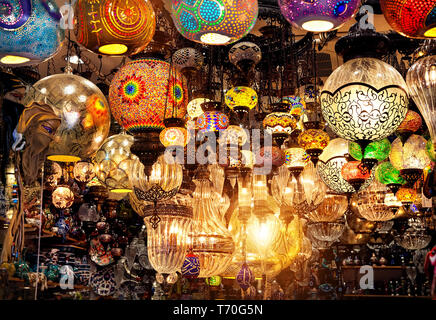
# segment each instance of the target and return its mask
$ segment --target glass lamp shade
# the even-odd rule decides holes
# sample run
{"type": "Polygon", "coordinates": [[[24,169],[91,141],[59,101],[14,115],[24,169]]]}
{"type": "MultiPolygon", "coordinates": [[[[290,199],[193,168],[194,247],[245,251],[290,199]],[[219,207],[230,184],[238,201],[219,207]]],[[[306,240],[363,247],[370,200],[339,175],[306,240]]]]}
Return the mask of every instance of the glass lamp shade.
{"type": "Polygon", "coordinates": [[[420,129],[422,125],[422,119],[420,115],[416,112],[412,110],[408,110],[407,114],[406,112],[406,117],[400,125],[397,130],[398,133],[413,133],[420,129]]]}
{"type": "Polygon", "coordinates": [[[188,130],[186,128],[182,127],[168,127],[161,131],[159,138],[161,142],[165,147],[169,147],[178,146],[185,147],[188,143],[190,139],[190,135],[188,130]]]}
{"type": "Polygon", "coordinates": [[[393,184],[403,185],[407,182],[401,177],[400,172],[400,171],[393,166],[389,161],[379,164],[375,172],[375,176],[378,182],[388,185],[393,184]]]}
{"type": "Polygon", "coordinates": [[[197,98],[190,101],[187,106],[187,112],[191,119],[194,119],[202,115],[204,112],[201,106],[202,104],[206,102],[208,102],[212,101],[206,98],[197,98]]]}
{"type": "Polygon", "coordinates": [[[228,107],[232,110],[236,110],[238,108],[243,108],[246,110],[251,110],[257,105],[258,101],[258,96],[256,92],[252,88],[243,86],[239,86],[233,88],[226,92],[225,97],[225,102],[228,107]]]}
{"type": "Polygon", "coordinates": [[[172,115],[178,118],[182,118],[186,115],[187,96],[187,88],[180,73],[173,68],[171,68],[169,63],[161,60],[149,58],[147,59],[135,60],[124,65],[115,75],[111,83],[109,93],[109,101],[112,114],[120,125],[126,130],[132,133],[152,131],[159,131],[165,128],[163,121],[166,116],[172,115]]]}
{"type": "Polygon", "coordinates": [[[395,216],[396,210],[392,210],[391,207],[386,204],[385,199],[386,196],[389,192],[386,186],[382,184],[376,180],[366,189],[362,191],[357,194],[357,207],[361,216],[365,219],[371,221],[387,221],[393,219],[395,216]]]}
{"type": "Polygon", "coordinates": [[[50,58],[56,54],[62,46],[64,38],[64,31],[60,27],[60,23],[61,15],[55,1],[28,0],[26,1],[4,1],[1,6],[2,10],[2,14],[0,17],[0,66],[5,66],[12,67],[38,64],[50,58]]]}
{"type": "Polygon", "coordinates": [[[243,145],[247,142],[248,136],[247,131],[240,127],[241,126],[234,125],[230,125],[228,128],[220,132],[219,140],[220,144],[229,145],[238,145],[242,146],[243,145]]]}
{"type": "Polygon", "coordinates": [[[424,248],[427,247],[430,242],[432,238],[430,235],[423,233],[425,232],[414,230],[413,228],[409,228],[404,234],[400,235],[395,238],[397,244],[404,248],[408,250],[419,250],[424,248]]]}
{"type": "Polygon", "coordinates": [[[385,196],[384,203],[389,207],[395,209],[399,209],[402,205],[401,201],[399,201],[394,193],[387,193],[385,196]]]}
{"type": "Polygon", "coordinates": [[[181,71],[181,72],[200,69],[204,63],[204,57],[201,52],[194,48],[187,47],[178,50],[173,54],[172,59],[173,64],[177,70],[181,71]]]}
{"type": "Polygon", "coordinates": [[[285,112],[272,112],[265,117],[263,121],[263,125],[266,131],[271,134],[291,134],[297,126],[297,121],[294,116],[289,113],[285,112]]]}
{"type": "Polygon", "coordinates": [[[150,0],[134,0],[130,1],[112,0],[96,1],[78,0],[75,9],[76,26],[75,31],[76,41],[89,50],[98,54],[113,55],[133,55],[143,51],[153,38],[156,26],[156,22],[155,13],[150,0]]]}
{"type": "Polygon", "coordinates": [[[249,267],[245,262],[236,276],[236,280],[239,285],[244,291],[248,289],[251,285],[255,278],[253,273],[249,267]]]}
{"type": "Polygon", "coordinates": [[[344,23],[353,18],[360,6],[360,0],[354,0],[343,1],[339,0],[320,0],[316,1],[310,0],[279,0],[279,6],[284,17],[296,28],[312,32],[324,32],[341,27],[344,23]]]}
{"type": "MultiPolygon", "coordinates": [[[[341,138],[336,138],[331,141],[319,157],[319,160],[317,164],[317,169],[321,178],[330,189],[339,193],[352,193],[356,191],[354,187],[344,179],[341,173],[342,168],[347,161],[346,156],[348,153],[348,141],[341,138]]],[[[373,181],[375,170],[371,170],[371,175],[360,188],[361,191],[368,186],[373,181]]]]}
{"type": "Polygon", "coordinates": [[[301,168],[302,169],[309,163],[310,159],[309,155],[307,154],[303,148],[288,148],[284,151],[285,153],[285,162],[287,167],[292,170],[293,169],[301,168]]]}
{"type": "Polygon", "coordinates": [[[119,135],[114,135],[108,138],[97,153],[94,160],[96,175],[100,182],[109,189],[110,192],[119,193],[132,192],[132,187],[129,178],[129,171],[133,161],[137,157],[129,151],[134,142],[134,137],[126,134],[117,134],[119,135]]]}
{"type": "Polygon", "coordinates": [[[62,168],[59,164],[55,162],[51,162],[49,168],[46,167],[45,170],[46,180],[50,187],[55,187],[60,180],[62,176],[63,172],[62,168]]]}
{"type": "Polygon", "coordinates": [[[86,183],[91,181],[95,176],[95,170],[93,164],[89,162],[83,161],[78,161],[74,166],[73,173],[75,181],[76,180],[80,182],[86,183]]]}
{"type": "Polygon", "coordinates": [[[177,29],[183,36],[189,40],[208,45],[226,45],[237,41],[249,33],[254,26],[258,15],[258,4],[257,0],[239,0],[235,1],[229,0],[209,0],[205,1],[201,0],[177,0],[172,2],[172,19],[177,29]]]}
{"type": "Polygon", "coordinates": [[[200,272],[200,262],[198,257],[192,253],[188,253],[185,259],[181,268],[181,272],[184,278],[192,279],[197,278],[200,272]]]}
{"type": "Polygon", "coordinates": [[[158,273],[171,274],[180,271],[184,262],[189,246],[189,233],[192,226],[192,209],[189,196],[178,195],[170,200],[158,204],[157,209],[161,220],[157,228],[153,227],[152,223],[148,217],[152,217],[156,207],[152,205],[146,206],[144,212],[145,216],[144,220],[147,227],[147,241],[148,257],[151,265],[158,273]]]}
{"type": "Polygon", "coordinates": [[[33,87],[36,90],[31,90],[25,98],[25,101],[32,101],[49,104],[52,108],[54,113],[62,121],[57,130],[51,143],[47,154],[47,158],[53,161],[68,162],[74,162],[82,159],[91,158],[103,143],[109,132],[111,118],[108,104],[105,97],[98,87],[88,80],[79,76],[68,74],[55,74],[42,79],[35,83],[33,87]]]}
{"type": "Polygon", "coordinates": [[[402,141],[398,138],[393,142],[390,154],[390,161],[395,168],[399,170],[406,169],[423,169],[428,166],[431,162],[427,154],[426,149],[427,140],[426,140],[421,136],[413,134],[407,140],[403,145],[402,141]]]}
{"type": "Polygon", "coordinates": [[[318,240],[323,241],[335,241],[339,239],[343,232],[345,228],[345,223],[329,222],[318,222],[316,223],[312,223],[308,225],[307,229],[310,236],[318,240]]]}
{"type": "Polygon", "coordinates": [[[373,159],[381,161],[385,160],[388,157],[391,150],[391,145],[388,139],[386,138],[379,141],[375,141],[368,144],[365,149],[364,153],[362,153],[362,148],[357,143],[349,141],[349,154],[355,159],[359,161],[363,159],[373,159]]]}
{"type": "Polygon", "coordinates": [[[230,121],[227,115],[222,112],[218,111],[206,111],[196,119],[196,128],[201,131],[206,132],[219,131],[227,129],[230,121]]]}
{"type": "Polygon", "coordinates": [[[172,198],[178,191],[181,185],[183,178],[183,171],[181,165],[175,162],[172,157],[167,157],[165,154],[158,157],[157,161],[156,161],[147,172],[145,167],[137,157],[132,160],[128,176],[133,188],[136,197],[140,200],[144,201],[155,202],[172,198]]]}
{"type": "Polygon", "coordinates": [[[266,146],[261,148],[258,153],[255,154],[255,165],[259,167],[271,165],[275,167],[279,167],[285,163],[286,159],[284,152],[277,146],[271,145],[273,146],[266,146]]]}
{"type": "Polygon", "coordinates": [[[341,218],[346,211],[348,207],[348,200],[346,196],[342,195],[331,194],[327,194],[324,199],[316,209],[310,212],[306,215],[308,219],[312,222],[334,222],[341,218]]]}
{"type": "Polygon", "coordinates": [[[290,114],[294,116],[295,117],[301,117],[304,113],[306,110],[306,103],[304,99],[299,96],[295,96],[291,95],[292,96],[286,96],[281,99],[281,102],[285,103],[290,105],[290,114]]]}
{"type": "Polygon", "coordinates": [[[390,65],[380,60],[372,58],[356,58],[348,61],[333,71],[326,81],[321,94],[321,107],[323,116],[331,129],[339,136],[345,139],[358,142],[363,141],[379,141],[394,133],[406,116],[408,108],[408,97],[406,84],[400,73],[390,65]]]}
{"type": "Polygon", "coordinates": [[[301,147],[307,151],[312,150],[318,150],[321,152],[327,146],[330,140],[329,135],[325,132],[321,130],[317,129],[309,129],[304,131],[299,135],[298,139],[298,143],[301,147]]]}
{"type": "Polygon", "coordinates": [[[193,225],[192,232],[190,236],[193,253],[199,257],[201,267],[199,277],[202,278],[221,274],[228,266],[231,262],[234,252],[235,246],[233,238],[231,234],[227,229],[223,217],[220,215],[217,203],[212,196],[214,190],[211,182],[207,179],[195,179],[196,188],[193,194],[193,225]]]}
{"type": "MultiPolygon", "coordinates": [[[[410,95],[416,104],[427,125],[433,142],[436,141],[436,98],[434,95],[436,88],[436,55],[431,56],[420,59],[410,68],[407,74],[406,79],[410,95]]],[[[431,14],[434,20],[435,15],[431,14]]]]}
{"type": "Polygon", "coordinates": [[[390,26],[397,32],[404,36],[408,37],[417,38],[436,37],[436,30],[434,26],[436,22],[436,18],[434,14],[436,6],[436,3],[432,0],[407,0],[403,1],[397,0],[381,0],[380,3],[383,13],[390,26]]]}
{"type": "Polygon", "coordinates": [[[401,187],[396,193],[395,195],[398,201],[399,201],[403,204],[410,204],[417,200],[418,198],[418,196],[416,190],[413,188],[405,187],[401,187]]]}
{"type": "MultiPolygon", "coordinates": [[[[342,166],[341,173],[342,177],[348,182],[353,185],[355,181],[360,181],[357,183],[362,183],[367,180],[370,176],[371,174],[371,170],[369,170],[359,161],[351,161],[346,163],[342,166]]],[[[357,190],[356,186],[355,189],[357,190]]]]}
{"type": "Polygon", "coordinates": [[[60,185],[56,188],[52,194],[52,202],[55,207],[59,209],[66,209],[72,206],[72,205],[74,201],[74,194],[69,187],[60,185]]]}
{"type": "Polygon", "coordinates": [[[239,42],[233,46],[229,51],[229,61],[240,69],[244,70],[244,65],[246,64],[253,67],[261,61],[262,57],[262,53],[260,47],[255,44],[251,42],[239,42]]]}

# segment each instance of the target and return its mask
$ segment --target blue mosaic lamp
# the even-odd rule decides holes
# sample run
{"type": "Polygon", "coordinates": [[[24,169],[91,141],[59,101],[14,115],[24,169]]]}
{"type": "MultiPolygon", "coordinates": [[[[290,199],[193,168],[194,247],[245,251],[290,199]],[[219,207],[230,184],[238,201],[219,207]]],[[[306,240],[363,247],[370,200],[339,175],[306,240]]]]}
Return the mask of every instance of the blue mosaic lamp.
{"type": "Polygon", "coordinates": [[[254,279],[254,277],[253,273],[246,263],[244,263],[241,268],[236,277],[236,280],[241,288],[245,291],[246,290],[250,287],[251,283],[254,279]]]}
{"type": "Polygon", "coordinates": [[[191,250],[187,255],[181,269],[181,272],[184,277],[189,279],[193,279],[198,277],[200,273],[200,262],[198,256],[194,255],[191,250]]]}
{"type": "Polygon", "coordinates": [[[278,0],[281,11],[284,17],[296,28],[312,32],[324,32],[340,28],[343,24],[355,16],[360,6],[361,0],[278,0]]]}
{"type": "Polygon", "coordinates": [[[0,66],[14,67],[37,64],[48,59],[57,53],[65,37],[65,33],[60,27],[60,22],[61,16],[59,10],[54,1],[50,0],[5,0],[0,2],[0,66]]]}

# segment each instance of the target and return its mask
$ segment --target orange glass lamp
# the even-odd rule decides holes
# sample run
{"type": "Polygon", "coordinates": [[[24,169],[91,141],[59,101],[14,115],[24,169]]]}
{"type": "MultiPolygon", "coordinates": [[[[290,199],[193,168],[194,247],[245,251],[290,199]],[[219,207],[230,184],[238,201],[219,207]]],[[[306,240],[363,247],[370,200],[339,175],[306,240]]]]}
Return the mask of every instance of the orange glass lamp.
{"type": "Polygon", "coordinates": [[[162,144],[166,147],[185,147],[189,141],[190,137],[188,130],[185,128],[185,124],[183,120],[178,118],[168,118],[164,120],[164,122],[166,128],[160,132],[160,140],[162,144]]]}
{"type": "Polygon", "coordinates": [[[435,1],[431,0],[381,0],[380,3],[384,16],[392,28],[403,36],[414,38],[432,38],[436,37],[436,14],[435,16],[436,5],[435,1]]]}
{"type": "Polygon", "coordinates": [[[75,14],[76,24],[75,33],[77,42],[94,53],[108,55],[124,55],[128,56],[136,54],[144,50],[154,36],[156,25],[155,13],[150,0],[132,0],[128,1],[114,0],[91,1],[85,0],[78,0],[75,9],[75,14]]]}
{"type": "Polygon", "coordinates": [[[410,133],[411,134],[417,131],[417,130],[421,128],[422,124],[422,119],[420,115],[416,112],[412,110],[408,110],[407,114],[406,112],[406,117],[397,129],[397,132],[401,134],[406,134],[410,133]]]}
{"type": "Polygon", "coordinates": [[[342,177],[349,183],[353,186],[356,191],[358,191],[364,183],[368,180],[371,175],[371,170],[369,170],[359,161],[351,161],[344,164],[341,170],[342,177]]]}
{"type": "Polygon", "coordinates": [[[280,146],[281,146],[294,130],[297,126],[297,121],[294,116],[289,113],[289,108],[288,104],[284,103],[277,103],[273,105],[273,112],[269,114],[265,117],[263,121],[263,125],[266,131],[271,134],[275,142],[280,146]]]}
{"type": "Polygon", "coordinates": [[[298,143],[306,152],[310,157],[311,161],[316,165],[318,161],[320,155],[324,149],[328,144],[330,140],[329,135],[325,132],[319,129],[309,129],[304,131],[299,135],[298,139],[298,143]]]}
{"type": "Polygon", "coordinates": [[[407,208],[416,200],[418,196],[416,191],[414,188],[406,187],[402,187],[397,191],[396,196],[397,200],[399,201],[407,208]]]}

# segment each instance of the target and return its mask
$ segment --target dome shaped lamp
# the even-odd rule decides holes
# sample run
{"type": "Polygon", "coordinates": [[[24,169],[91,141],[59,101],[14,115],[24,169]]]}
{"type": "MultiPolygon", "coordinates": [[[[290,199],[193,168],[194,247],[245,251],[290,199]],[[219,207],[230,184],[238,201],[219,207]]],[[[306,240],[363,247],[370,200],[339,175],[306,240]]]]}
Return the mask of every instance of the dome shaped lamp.
{"type": "Polygon", "coordinates": [[[0,66],[13,67],[19,67],[37,64],[47,60],[55,55],[60,49],[64,40],[64,31],[60,26],[60,21],[62,17],[55,1],[49,0],[28,0],[24,1],[3,1],[0,6],[1,10],[0,21],[0,37],[2,40],[0,46],[0,66]]]}
{"type": "Polygon", "coordinates": [[[174,24],[181,35],[189,40],[208,45],[225,45],[233,43],[242,38],[249,33],[254,26],[258,15],[258,0],[241,0],[237,1],[227,0],[216,0],[212,1],[194,0],[178,0],[172,2],[172,17],[174,24]]]}
{"type": "Polygon", "coordinates": [[[325,32],[340,28],[344,23],[353,18],[360,6],[360,0],[348,0],[344,1],[340,0],[279,0],[280,10],[287,21],[297,28],[312,32],[325,32]]]}
{"type": "Polygon", "coordinates": [[[128,56],[136,54],[144,50],[152,39],[156,28],[156,22],[155,13],[151,1],[147,0],[120,1],[116,0],[92,1],[82,0],[78,0],[75,6],[75,12],[76,26],[75,31],[76,41],[92,52],[99,54],[110,55],[124,55],[128,56]]]}
{"type": "Polygon", "coordinates": [[[406,84],[400,73],[390,65],[378,59],[365,57],[352,59],[346,62],[332,73],[326,81],[321,94],[321,107],[323,116],[331,129],[339,136],[348,140],[357,142],[364,151],[370,142],[382,140],[395,132],[405,118],[408,108],[408,97],[406,84]]]}
{"type": "Polygon", "coordinates": [[[381,183],[386,184],[389,189],[395,194],[401,186],[407,182],[400,176],[400,171],[395,168],[389,161],[380,164],[375,171],[375,176],[377,180],[381,183]]]}
{"type": "Polygon", "coordinates": [[[78,161],[74,166],[73,172],[74,178],[77,181],[85,184],[91,181],[95,176],[95,170],[93,164],[87,161],[78,161]]]}
{"type": "Polygon", "coordinates": [[[291,134],[297,126],[297,121],[294,116],[291,115],[289,111],[289,105],[285,103],[277,103],[273,105],[273,112],[269,114],[264,118],[263,122],[263,126],[267,132],[271,134],[274,140],[279,146],[283,145],[284,141],[289,138],[291,134]]]}
{"type": "Polygon", "coordinates": [[[196,49],[191,47],[187,47],[178,50],[174,53],[172,57],[172,61],[176,69],[180,71],[185,76],[189,77],[197,72],[203,66],[204,62],[204,57],[202,53],[196,49]]]}
{"type": "Polygon", "coordinates": [[[386,159],[389,155],[391,149],[391,145],[389,140],[386,138],[379,141],[375,141],[368,144],[365,149],[363,153],[361,148],[359,144],[354,142],[349,142],[349,152],[350,156],[357,160],[362,162],[362,163],[368,170],[372,170],[372,168],[379,162],[377,161],[382,161],[386,159]]]}
{"type": "Polygon", "coordinates": [[[260,47],[254,43],[243,41],[245,42],[240,42],[234,45],[229,51],[229,61],[235,66],[243,73],[247,76],[253,68],[261,61],[262,57],[262,53],[260,47]]]}
{"type": "MultiPolygon", "coordinates": [[[[436,55],[432,55],[418,60],[409,70],[407,74],[406,79],[410,95],[415,102],[428,127],[433,144],[436,144],[436,98],[434,94],[436,87],[436,55]]],[[[433,20],[435,15],[432,14],[433,20]]]]}
{"type": "Polygon", "coordinates": [[[342,177],[349,183],[351,184],[356,191],[359,191],[361,187],[365,182],[371,175],[371,170],[369,170],[359,161],[351,161],[344,164],[341,170],[342,177]]]}
{"type": "Polygon", "coordinates": [[[242,86],[238,86],[233,88],[226,92],[225,97],[225,102],[228,107],[237,114],[240,122],[242,122],[243,118],[251,109],[255,108],[258,102],[258,96],[255,90],[249,87],[242,86]]]}
{"type": "Polygon", "coordinates": [[[185,127],[185,124],[183,120],[179,118],[168,118],[164,120],[165,129],[161,131],[160,136],[160,141],[166,148],[171,147],[179,147],[184,148],[189,141],[188,131],[185,127]]]}
{"type": "Polygon", "coordinates": [[[404,36],[412,38],[432,38],[436,37],[436,17],[434,13],[436,9],[436,3],[431,0],[407,0],[403,1],[397,0],[381,0],[380,3],[383,13],[387,21],[392,28],[399,33],[404,36]]]}
{"type": "Polygon", "coordinates": [[[422,119],[420,115],[416,112],[412,110],[409,109],[407,113],[406,112],[406,117],[397,129],[397,133],[403,144],[407,141],[410,136],[421,128],[422,124],[422,119]]]}
{"type": "Polygon", "coordinates": [[[221,103],[213,101],[208,101],[201,104],[201,107],[204,112],[196,120],[196,127],[199,131],[206,132],[214,132],[219,133],[219,131],[227,129],[229,125],[229,119],[227,115],[221,111],[221,103]]]}
{"type": "Polygon", "coordinates": [[[324,149],[328,144],[330,140],[329,135],[325,132],[319,129],[309,129],[302,132],[298,137],[298,144],[305,150],[307,154],[309,154],[310,158],[314,165],[316,165],[319,159],[320,155],[324,149]]]}

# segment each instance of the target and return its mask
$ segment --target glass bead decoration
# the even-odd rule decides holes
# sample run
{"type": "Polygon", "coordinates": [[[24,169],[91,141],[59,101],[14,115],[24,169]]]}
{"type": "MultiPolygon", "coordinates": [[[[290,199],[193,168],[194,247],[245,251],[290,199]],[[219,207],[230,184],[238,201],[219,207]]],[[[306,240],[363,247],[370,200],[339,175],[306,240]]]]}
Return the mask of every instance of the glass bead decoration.
{"type": "Polygon", "coordinates": [[[355,16],[360,6],[360,1],[358,0],[278,0],[281,12],[288,22],[294,27],[312,32],[325,32],[339,28],[346,22],[355,16]]]}
{"type": "Polygon", "coordinates": [[[242,38],[249,33],[254,26],[258,15],[258,0],[174,0],[172,3],[172,18],[175,25],[180,34],[189,40],[204,44],[213,45],[225,45],[233,43],[242,38]]]}

